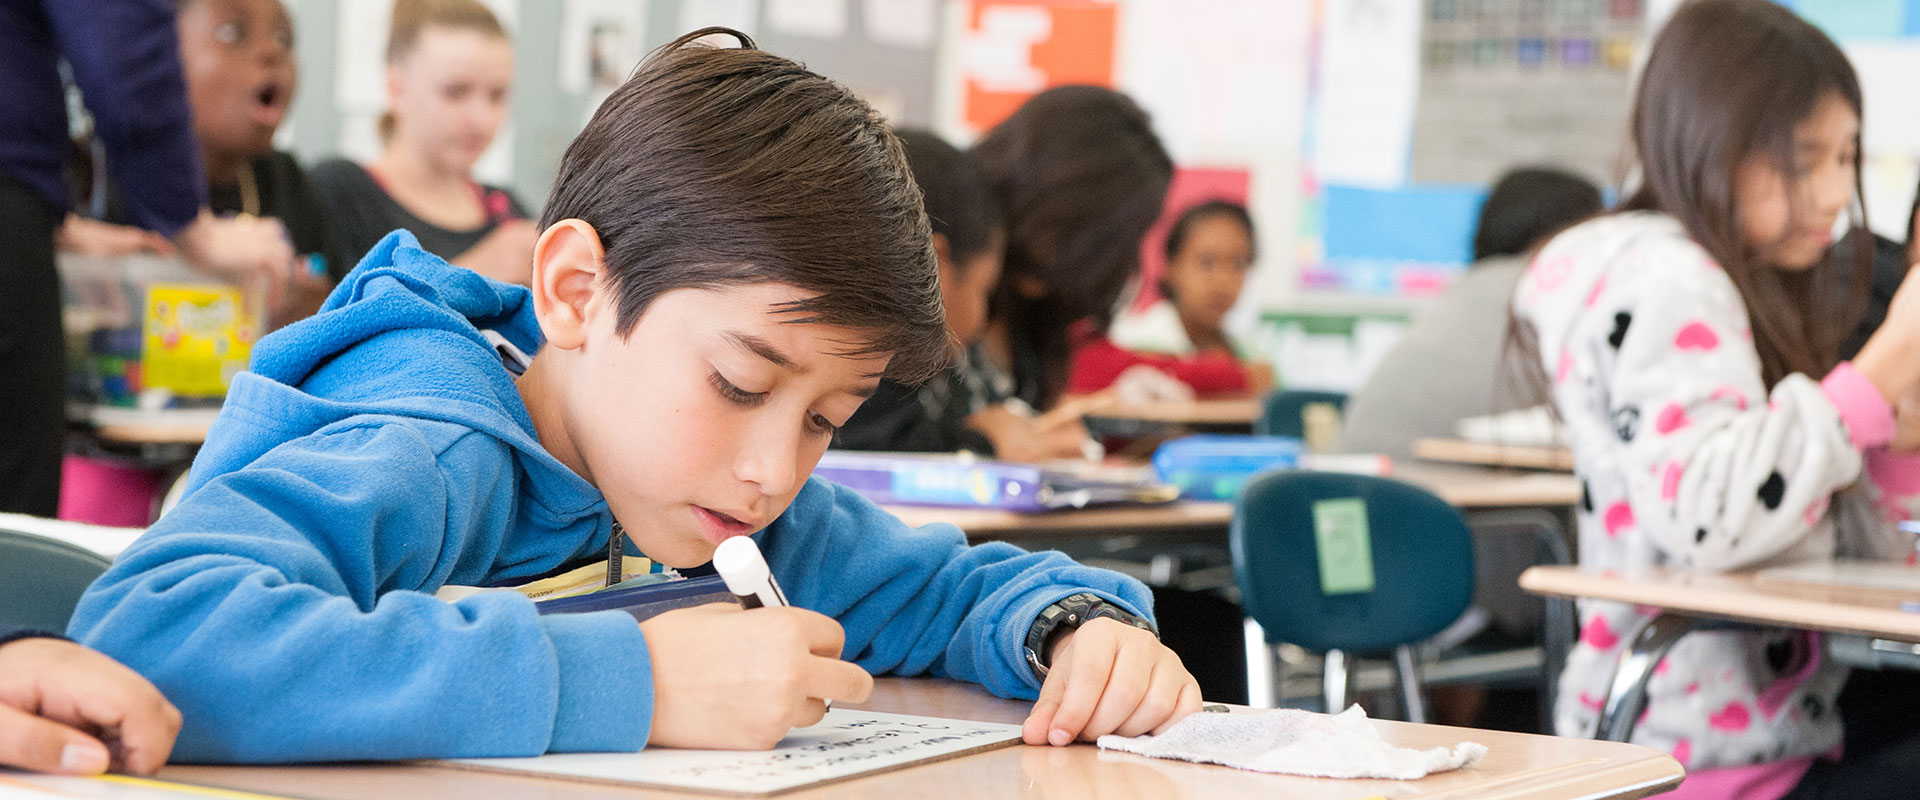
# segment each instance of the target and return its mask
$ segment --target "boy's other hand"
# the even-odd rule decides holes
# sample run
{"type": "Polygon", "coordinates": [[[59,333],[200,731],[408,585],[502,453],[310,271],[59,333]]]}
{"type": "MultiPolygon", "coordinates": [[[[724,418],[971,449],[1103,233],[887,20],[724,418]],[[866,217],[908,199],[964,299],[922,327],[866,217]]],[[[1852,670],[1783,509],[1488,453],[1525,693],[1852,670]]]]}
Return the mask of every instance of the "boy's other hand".
{"type": "Polygon", "coordinates": [[[69,641],[49,638],[26,638],[0,645],[0,764],[44,772],[70,774],[98,774],[112,767],[147,775],[159,770],[169,755],[182,722],[181,714],[143,677],[106,656],[69,641]],[[111,751],[102,739],[116,743],[111,751]]]}
{"type": "Polygon", "coordinates": [[[649,746],[720,749],[770,749],[792,728],[814,724],[825,715],[824,699],[857,703],[866,701],[873,688],[873,677],[859,667],[839,658],[845,635],[839,623],[819,613],[792,607],[743,610],[731,604],[713,604],[664,613],[640,623],[652,664],[655,703],[649,746]]]}
{"type": "Polygon", "coordinates": [[[1149,632],[1112,619],[1097,618],[1070,632],[1054,645],[1048,673],[1034,707],[1022,730],[1026,744],[1064,746],[1076,740],[1092,741],[1105,734],[1128,736],[1158,733],[1201,707],[1201,690],[1176,655],[1149,632]]]}

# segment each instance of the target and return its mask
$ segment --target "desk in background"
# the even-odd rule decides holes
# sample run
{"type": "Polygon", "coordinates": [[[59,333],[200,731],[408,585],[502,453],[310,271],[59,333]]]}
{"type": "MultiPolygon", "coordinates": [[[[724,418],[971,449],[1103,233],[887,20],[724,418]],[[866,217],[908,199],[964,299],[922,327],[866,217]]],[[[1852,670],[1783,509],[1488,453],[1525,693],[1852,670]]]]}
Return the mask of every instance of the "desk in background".
{"type": "MultiPolygon", "coordinates": [[[[890,506],[886,509],[913,526],[945,521],[963,529],[971,540],[1006,540],[1017,544],[1057,541],[1061,539],[1147,534],[1165,534],[1187,539],[1223,541],[1233,515],[1233,503],[1222,501],[1182,501],[1160,505],[1118,505],[1028,513],[992,509],[890,506]]],[[[1516,509],[1571,507],[1580,500],[1580,484],[1571,474],[1522,472],[1452,465],[1409,464],[1397,467],[1391,476],[1424,488],[1464,512],[1516,509]]]]}
{"type": "Polygon", "coordinates": [[[1913,663],[1920,655],[1920,614],[1910,610],[1920,603],[1920,588],[1897,589],[1779,575],[1770,571],[1719,573],[1657,568],[1602,572],[1566,566],[1539,566],[1528,569],[1520,578],[1521,587],[1533,593],[1566,598],[1603,600],[1660,608],[1639,629],[1625,634],[1629,643],[1608,692],[1596,737],[1618,741],[1628,740],[1644,700],[1644,688],[1655,666],[1680,637],[1706,623],[1731,622],[1811,630],[1847,635],[1839,641],[1829,640],[1829,654],[1841,647],[1860,655],[1845,660],[1857,661],[1881,651],[1889,661],[1913,663]]]}
{"type": "MultiPolygon", "coordinates": [[[[1261,774],[1222,767],[1108,754],[1084,744],[1066,748],[1013,746],[777,796],[782,798],[911,797],[919,799],[1007,797],[1053,800],[1114,797],[1203,798],[1210,800],[1261,797],[1343,800],[1370,796],[1505,800],[1524,798],[1644,798],[1672,789],[1683,778],[1683,768],[1666,754],[1629,744],[1380,721],[1381,730],[1393,745],[1424,748],[1474,740],[1489,746],[1489,755],[1477,766],[1416,781],[1335,780],[1261,774]]],[[[465,800],[488,798],[563,796],[591,800],[626,798],[709,798],[713,796],[482,772],[414,763],[267,767],[168,766],[160,778],[245,791],[292,794],[315,800],[378,797],[465,800]]],[[[871,702],[858,707],[891,712],[1019,724],[1029,709],[1027,702],[998,699],[973,686],[944,680],[885,678],[878,681],[871,702]]]]}
{"type": "Polygon", "coordinates": [[[1420,438],[1412,443],[1412,454],[1418,458],[1432,461],[1527,469],[1551,470],[1569,472],[1574,469],[1572,452],[1570,448],[1515,445],[1445,438],[1420,438]]]}
{"type": "Polygon", "coordinates": [[[96,436],[108,443],[146,447],[184,446],[192,448],[203,444],[211,425],[218,415],[218,409],[171,409],[156,411],[143,411],[127,408],[96,406],[76,410],[71,417],[93,428],[96,436]]]}

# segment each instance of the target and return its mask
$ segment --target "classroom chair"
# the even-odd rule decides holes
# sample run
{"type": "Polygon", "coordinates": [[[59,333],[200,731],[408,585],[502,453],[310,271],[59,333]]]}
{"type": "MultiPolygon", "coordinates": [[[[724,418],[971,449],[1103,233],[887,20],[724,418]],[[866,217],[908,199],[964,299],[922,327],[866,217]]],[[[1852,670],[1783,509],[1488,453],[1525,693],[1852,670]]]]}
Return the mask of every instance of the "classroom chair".
{"type": "Polygon", "coordinates": [[[1311,404],[1320,403],[1330,404],[1338,411],[1343,411],[1347,397],[1345,393],[1329,391],[1299,389],[1291,390],[1284,389],[1271,392],[1264,400],[1262,416],[1255,423],[1255,433],[1260,435],[1305,438],[1306,428],[1304,416],[1306,410],[1311,404]]]}
{"type": "Polygon", "coordinates": [[[81,594],[110,564],[105,557],[75,545],[54,539],[7,529],[0,529],[0,626],[10,626],[57,632],[64,631],[81,594]]]}
{"type": "Polygon", "coordinates": [[[1349,657],[1393,653],[1408,719],[1423,723],[1427,716],[1413,646],[1441,631],[1461,616],[1472,600],[1474,575],[1471,534],[1460,514],[1441,499],[1415,485],[1375,476],[1307,471],[1276,471],[1251,479],[1242,491],[1230,528],[1229,544],[1244,613],[1263,629],[1265,642],[1248,637],[1249,683],[1271,674],[1275,646],[1285,641],[1325,655],[1324,694],[1328,712],[1337,712],[1347,705],[1349,657]]]}

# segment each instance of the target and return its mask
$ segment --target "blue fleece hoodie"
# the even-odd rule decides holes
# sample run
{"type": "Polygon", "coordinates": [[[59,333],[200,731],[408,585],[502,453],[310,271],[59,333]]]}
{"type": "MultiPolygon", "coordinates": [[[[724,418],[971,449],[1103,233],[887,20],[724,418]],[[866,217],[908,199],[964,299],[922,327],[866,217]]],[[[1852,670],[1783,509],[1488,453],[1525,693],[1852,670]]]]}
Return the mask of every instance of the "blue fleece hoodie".
{"type": "MultiPolygon", "coordinates": [[[[182,710],[186,720],[172,757],[181,762],[271,762],[533,755],[553,751],[633,751],[645,746],[652,717],[653,692],[647,644],[631,617],[619,611],[543,617],[518,593],[482,593],[450,604],[432,596],[442,585],[484,585],[530,579],[604,554],[613,521],[601,493],[542,449],[510,374],[479,331],[492,328],[529,353],[541,342],[528,292],[446,264],[402,232],[388,236],[332,294],[320,314],[262,339],[250,373],[239,375],[194,467],[187,495],[90,588],[77,608],[69,633],[144,673],[182,710]]],[[[1023,635],[1042,607],[1076,591],[1091,590],[1142,613],[1151,603],[1143,586],[1123,576],[1078,565],[1057,552],[1029,553],[1003,543],[968,547],[960,531],[945,524],[912,529],[849,490],[815,479],[757,539],[793,603],[838,619],[847,631],[844,655],[872,673],[932,674],[974,681],[1003,696],[1033,697],[1039,685],[1020,656],[1023,635]]]]}

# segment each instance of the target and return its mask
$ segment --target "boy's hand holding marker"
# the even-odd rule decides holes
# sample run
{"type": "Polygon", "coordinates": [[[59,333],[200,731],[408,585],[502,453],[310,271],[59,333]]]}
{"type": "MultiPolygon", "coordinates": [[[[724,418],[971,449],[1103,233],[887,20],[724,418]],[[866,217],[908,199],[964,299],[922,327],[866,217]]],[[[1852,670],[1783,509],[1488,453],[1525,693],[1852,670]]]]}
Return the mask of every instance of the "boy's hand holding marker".
{"type": "Polygon", "coordinates": [[[655,709],[649,744],[726,749],[770,749],[792,728],[818,723],[833,699],[864,703],[873,688],[873,679],[865,670],[839,658],[845,641],[842,627],[830,617],[789,606],[752,538],[741,536],[725,540],[715,551],[713,565],[742,603],[740,608],[719,604],[663,614],[642,623],[654,667],[655,709]]]}

